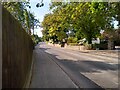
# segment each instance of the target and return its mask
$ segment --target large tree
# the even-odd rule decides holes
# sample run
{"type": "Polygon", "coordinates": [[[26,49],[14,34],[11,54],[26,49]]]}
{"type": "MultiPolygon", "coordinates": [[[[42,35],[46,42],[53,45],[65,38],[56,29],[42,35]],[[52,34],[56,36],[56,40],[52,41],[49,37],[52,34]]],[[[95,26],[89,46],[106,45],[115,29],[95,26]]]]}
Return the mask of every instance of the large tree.
{"type": "Polygon", "coordinates": [[[50,18],[52,19],[47,21],[50,23],[50,28],[48,29],[49,33],[49,35],[54,34],[56,35],[58,29],[60,26],[62,31],[63,30],[66,28],[69,30],[74,30],[77,36],[77,37],[82,38],[86,38],[89,44],[93,43],[92,42],[92,38],[94,38],[100,35],[100,30],[103,30],[108,29],[112,27],[111,23],[113,20],[113,9],[112,9],[110,4],[108,3],[101,3],[91,2],[93,3],[87,2],[80,3],[70,2],[52,2],[50,9],[53,11],[50,18]],[[79,33],[80,35],[77,34],[79,33]]]}

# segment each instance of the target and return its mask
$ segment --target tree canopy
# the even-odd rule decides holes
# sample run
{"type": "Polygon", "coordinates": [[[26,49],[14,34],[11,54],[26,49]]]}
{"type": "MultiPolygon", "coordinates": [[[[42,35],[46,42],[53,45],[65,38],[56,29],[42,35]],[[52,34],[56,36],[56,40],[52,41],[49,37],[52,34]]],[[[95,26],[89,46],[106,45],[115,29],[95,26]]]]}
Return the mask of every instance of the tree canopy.
{"type": "Polygon", "coordinates": [[[2,5],[15,17],[26,31],[27,33],[31,35],[31,30],[33,29],[34,31],[34,26],[38,25],[39,24],[40,24],[38,19],[35,18],[34,13],[32,13],[26,8],[31,8],[31,6],[29,4],[31,3],[27,2],[2,2],[2,5]]]}
{"type": "Polygon", "coordinates": [[[86,38],[89,44],[93,43],[92,42],[92,38],[95,38],[99,36],[101,30],[113,30],[113,21],[116,20],[120,22],[119,20],[120,18],[119,7],[120,3],[119,2],[117,3],[99,2],[52,2],[50,6],[50,8],[52,11],[52,13],[48,14],[44,17],[44,19],[42,23],[43,29],[43,35],[48,41],[51,37],[55,37],[60,41],[63,39],[67,38],[69,33],[74,32],[76,38],[77,37],[79,39],[86,38]],[[45,33],[46,32],[48,33],[45,33]]]}

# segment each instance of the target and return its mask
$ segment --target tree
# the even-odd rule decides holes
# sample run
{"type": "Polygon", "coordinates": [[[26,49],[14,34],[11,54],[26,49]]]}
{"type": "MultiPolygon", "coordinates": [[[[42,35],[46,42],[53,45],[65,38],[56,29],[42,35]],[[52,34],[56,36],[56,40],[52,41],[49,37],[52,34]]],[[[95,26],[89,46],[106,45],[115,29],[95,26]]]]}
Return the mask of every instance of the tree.
{"type": "Polygon", "coordinates": [[[120,29],[120,2],[113,2],[115,3],[110,3],[111,8],[113,11],[112,10],[113,17],[116,18],[114,19],[118,21],[118,26],[120,29]]]}
{"type": "Polygon", "coordinates": [[[52,39],[54,43],[55,42],[59,42],[57,41],[62,42],[63,40],[63,39],[67,38],[67,31],[65,27],[64,28],[62,22],[61,24],[62,20],[62,16],[60,16],[56,13],[52,13],[54,14],[47,14],[44,18],[43,22],[42,23],[43,31],[43,35],[46,37],[47,41],[49,36],[49,39],[52,39]]]}
{"type": "Polygon", "coordinates": [[[24,11],[28,5],[30,3],[26,2],[3,2],[2,5],[15,17],[23,26],[24,24],[24,18],[25,20],[24,14],[23,16],[24,11]]]}
{"type": "Polygon", "coordinates": [[[31,30],[32,28],[34,32],[34,26],[38,26],[38,24],[40,24],[39,20],[35,19],[35,18],[34,14],[27,10],[27,7],[31,8],[31,6],[29,6],[29,2],[3,2],[2,4],[15,18],[19,21],[22,26],[26,31],[27,33],[31,35],[31,30]]]}
{"type": "MultiPolygon", "coordinates": [[[[88,44],[91,44],[92,42],[92,38],[94,38],[98,36],[99,34],[100,36],[100,30],[103,30],[107,28],[111,28],[111,23],[113,19],[112,18],[112,8],[111,10],[108,3],[101,3],[91,2],[93,3],[88,2],[84,3],[86,2],[81,3],[69,2],[60,2],[58,3],[54,2],[52,3],[50,8],[51,8],[53,12],[53,16],[56,12],[57,14],[58,15],[62,17],[62,19],[60,20],[56,19],[62,23],[58,24],[60,27],[64,28],[64,27],[68,29],[70,27],[72,27],[75,31],[78,38],[78,33],[80,34],[79,38],[86,38],[88,42],[88,44]]],[[[52,28],[51,30],[53,30],[52,28]]]]}

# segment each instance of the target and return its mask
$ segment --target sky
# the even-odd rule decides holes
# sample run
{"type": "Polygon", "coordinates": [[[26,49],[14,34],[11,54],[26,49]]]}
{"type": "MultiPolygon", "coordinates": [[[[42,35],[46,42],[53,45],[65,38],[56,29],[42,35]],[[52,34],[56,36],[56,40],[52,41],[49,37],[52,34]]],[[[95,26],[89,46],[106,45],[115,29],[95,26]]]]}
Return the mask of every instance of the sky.
{"type": "MultiPolygon", "coordinates": [[[[36,17],[34,18],[39,19],[40,22],[42,22],[44,18],[45,14],[49,13],[50,12],[49,8],[50,0],[43,0],[44,6],[42,7],[38,7],[37,9],[36,4],[39,2],[41,2],[41,0],[30,0],[30,4],[31,8],[29,9],[32,13],[33,12],[36,17]]],[[[35,29],[35,34],[36,34],[40,37],[42,37],[42,33],[41,30],[43,29],[39,27],[38,29],[35,29]]]]}

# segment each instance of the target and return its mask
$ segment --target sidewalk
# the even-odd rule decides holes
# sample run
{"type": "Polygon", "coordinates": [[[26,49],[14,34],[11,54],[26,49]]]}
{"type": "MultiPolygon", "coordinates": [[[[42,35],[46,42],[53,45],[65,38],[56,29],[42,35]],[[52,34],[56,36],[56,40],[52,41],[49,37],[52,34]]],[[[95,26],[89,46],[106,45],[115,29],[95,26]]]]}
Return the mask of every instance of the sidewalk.
{"type": "Polygon", "coordinates": [[[33,74],[31,82],[30,88],[77,88],[77,87],[73,82],[60,67],[49,57],[48,56],[44,51],[45,50],[42,50],[37,47],[36,46],[35,53],[35,58],[34,65],[33,74]]]}

